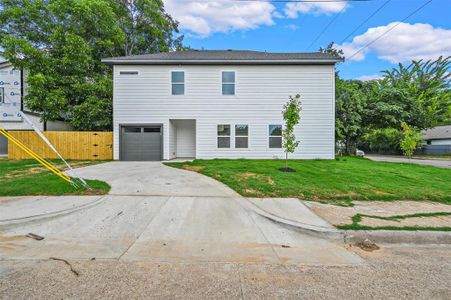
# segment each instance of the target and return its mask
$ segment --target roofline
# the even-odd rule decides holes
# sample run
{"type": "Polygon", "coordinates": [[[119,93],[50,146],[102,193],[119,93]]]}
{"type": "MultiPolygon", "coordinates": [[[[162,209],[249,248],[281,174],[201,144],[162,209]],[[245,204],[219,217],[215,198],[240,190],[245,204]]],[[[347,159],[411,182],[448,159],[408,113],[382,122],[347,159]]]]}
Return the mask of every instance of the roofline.
{"type": "Polygon", "coordinates": [[[208,59],[202,60],[173,59],[169,60],[168,59],[162,60],[151,60],[143,59],[139,60],[134,60],[110,58],[106,58],[101,61],[111,65],[183,65],[181,64],[188,65],[300,65],[323,64],[327,65],[334,64],[344,61],[344,60],[340,58],[334,59],[287,59],[265,60],[252,59],[248,60],[212,60],[208,59]]]}
{"type": "Polygon", "coordinates": [[[424,137],[422,138],[427,141],[432,140],[451,140],[451,137],[434,137],[430,138],[424,137]]]}
{"type": "Polygon", "coordinates": [[[8,61],[2,61],[4,62],[0,62],[0,67],[8,67],[13,65],[8,61]]]}

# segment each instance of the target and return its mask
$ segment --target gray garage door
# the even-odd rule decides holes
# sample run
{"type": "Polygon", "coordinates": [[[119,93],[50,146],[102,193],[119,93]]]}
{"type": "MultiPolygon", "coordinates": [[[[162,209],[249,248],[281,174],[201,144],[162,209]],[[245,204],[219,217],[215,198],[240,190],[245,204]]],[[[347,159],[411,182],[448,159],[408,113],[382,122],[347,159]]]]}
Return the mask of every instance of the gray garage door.
{"type": "Polygon", "coordinates": [[[121,128],[121,160],[130,161],[158,161],[162,159],[162,149],[161,145],[162,137],[161,126],[125,126],[121,128]]]}

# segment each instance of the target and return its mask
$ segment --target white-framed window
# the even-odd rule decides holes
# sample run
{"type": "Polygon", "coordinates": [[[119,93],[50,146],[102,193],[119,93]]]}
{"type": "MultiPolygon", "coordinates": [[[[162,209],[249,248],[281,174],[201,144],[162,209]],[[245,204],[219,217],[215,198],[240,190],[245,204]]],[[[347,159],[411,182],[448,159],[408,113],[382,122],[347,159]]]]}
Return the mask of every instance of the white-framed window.
{"type": "Polygon", "coordinates": [[[236,124],[235,127],[235,148],[248,148],[249,126],[245,124],[236,124]]]}
{"type": "Polygon", "coordinates": [[[222,74],[222,95],[235,95],[235,72],[233,71],[223,71],[222,74]]]}
{"type": "Polygon", "coordinates": [[[172,95],[184,95],[185,91],[185,72],[183,71],[172,71],[171,74],[171,87],[172,95]]]}
{"type": "Polygon", "coordinates": [[[0,87],[0,103],[4,103],[4,88],[2,87],[0,87]]]}
{"type": "Polygon", "coordinates": [[[230,124],[221,124],[217,125],[217,147],[220,148],[230,148],[231,131],[231,127],[230,124]]]}
{"type": "Polygon", "coordinates": [[[277,124],[275,125],[272,124],[268,126],[269,131],[268,136],[269,134],[269,148],[282,148],[282,125],[277,124]]]}

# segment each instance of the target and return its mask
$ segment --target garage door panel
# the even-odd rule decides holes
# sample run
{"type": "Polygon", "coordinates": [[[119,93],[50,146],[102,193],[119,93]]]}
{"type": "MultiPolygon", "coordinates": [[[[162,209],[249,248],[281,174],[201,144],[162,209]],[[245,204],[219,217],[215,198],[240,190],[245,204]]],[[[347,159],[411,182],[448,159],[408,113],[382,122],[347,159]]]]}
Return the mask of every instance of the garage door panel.
{"type": "Polygon", "coordinates": [[[162,149],[161,148],[161,127],[151,126],[153,127],[138,127],[122,127],[121,148],[121,159],[131,161],[155,161],[161,160],[162,149]]]}

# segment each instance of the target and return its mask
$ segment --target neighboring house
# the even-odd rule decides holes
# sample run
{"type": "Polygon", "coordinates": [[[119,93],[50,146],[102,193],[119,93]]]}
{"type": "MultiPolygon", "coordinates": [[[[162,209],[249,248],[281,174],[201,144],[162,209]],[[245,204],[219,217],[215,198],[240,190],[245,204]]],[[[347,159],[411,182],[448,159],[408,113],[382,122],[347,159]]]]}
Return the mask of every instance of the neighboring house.
{"type": "MultiPolygon", "coordinates": [[[[64,122],[41,122],[39,114],[29,111],[24,103],[23,98],[26,92],[26,82],[24,79],[26,76],[26,72],[23,72],[14,68],[9,62],[4,61],[0,63],[0,128],[3,128],[9,131],[14,130],[33,130],[23,119],[18,112],[18,110],[23,111],[32,122],[41,130],[70,130],[70,126],[64,122]]],[[[0,135],[0,155],[4,155],[7,154],[7,139],[2,135],[0,135]]]]}
{"type": "Polygon", "coordinates": [[[438,155],[443,154],[451,154],[451,125],[447,125],[445,126],[438,126],[431,129],[425,130],[421,132],[422,138],[427,143],[424,145],[423,152],[426,154],[434,154],[438,155]]]}
{"type": "Polygon", "coordinates": [[[283,120],[281,112],[290,95],[300,94],[302,103],[301,124],[295,128],[296,138],[301,141],[297,151],[288,157],[295,159],[333,159],[335,140],[335,65],[340,59],[324,53],[273,53],[250,51],[198,51],[194,50],[103,59],[105,63],[113,65],[114,73],[113,113],[114,133],[114,160],[165,160],[183,157],[204,159],[221,158],[246,158],[257,159],[284,158],[281,135],[283,120]]]}

